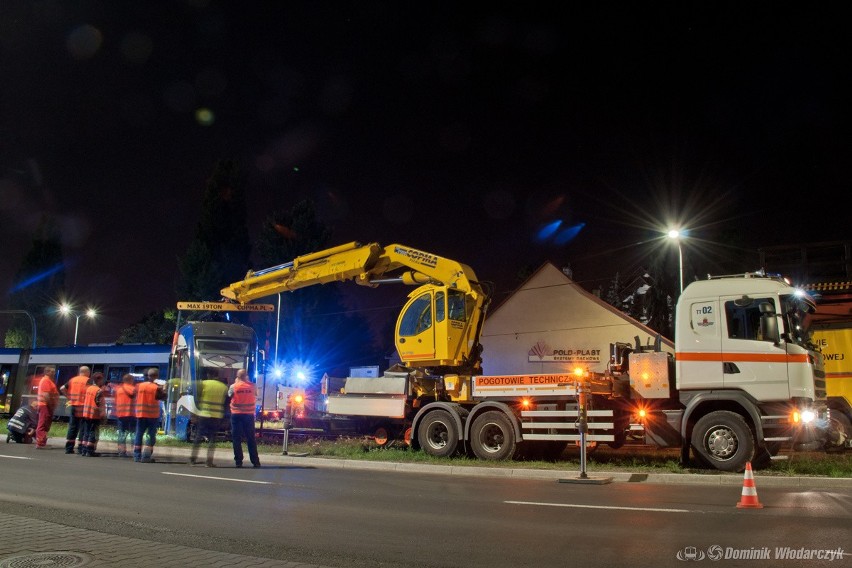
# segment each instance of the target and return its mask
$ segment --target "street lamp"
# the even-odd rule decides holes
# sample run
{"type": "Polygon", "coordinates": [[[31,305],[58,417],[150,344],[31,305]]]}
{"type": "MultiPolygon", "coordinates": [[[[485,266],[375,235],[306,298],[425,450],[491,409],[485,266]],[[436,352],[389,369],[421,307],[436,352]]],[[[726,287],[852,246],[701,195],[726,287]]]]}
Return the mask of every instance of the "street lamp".
{"type": "Polygon", "coordinates": [[[668,237],[677,241],[679,260],[679,272],[680,292],[683,293],[683,259],[681,242],[682,234],[680,230],[676,229],[670,229],[667,234],[668,237]]]}
{"type": "Polygon", "coordinates": [[[89,308],[84,312],[76,312],[68,304],[63,304],[59,306],[59,310],[63,315],[75,317],[75,328],[73,345],[76,346],[78,337],[79,323],[80,318],[85,315],[87,318],[94,319],[97,315],[96,309],[89,308]]]}

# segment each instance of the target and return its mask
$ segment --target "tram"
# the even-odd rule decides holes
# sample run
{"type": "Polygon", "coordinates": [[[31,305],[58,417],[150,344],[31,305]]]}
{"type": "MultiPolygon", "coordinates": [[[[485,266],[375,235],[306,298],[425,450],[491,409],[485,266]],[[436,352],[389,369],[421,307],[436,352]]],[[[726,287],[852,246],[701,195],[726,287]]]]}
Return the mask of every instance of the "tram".
{"type": "MultiPolygon", "coordinates": [[[[56,383],[59,388],[77,374],[80,366],[89,366],[93,374],[100,371],[105,376],[105,383],[118,384],[126,373],[130,373],[141,381],[148,370],[155,366],[163,376],[168,368],[171,349],[170,345],[140,344],[110,344],[49,348],[19,349],[0,348],[0,414],[11,415],[23,404],[27,404],[37,396],[38,384],[45,367],[52,366],[56,368],[56,383]]],[[[61,397],[55,412],[55,418],[67,418],[69,414],[65,397],[61,397]]],[[[112,397],[107,396],[106,401],[108,416],[112,417],[112,397]]]]}

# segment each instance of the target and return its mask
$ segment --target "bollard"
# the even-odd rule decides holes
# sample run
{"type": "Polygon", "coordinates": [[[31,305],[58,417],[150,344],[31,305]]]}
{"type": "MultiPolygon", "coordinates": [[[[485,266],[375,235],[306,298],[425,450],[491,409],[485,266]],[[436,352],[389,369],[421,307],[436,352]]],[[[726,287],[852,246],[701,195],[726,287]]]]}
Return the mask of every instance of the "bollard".
{"type": "Polygon", "coordinates": [[[291,426],[290,415],[290,400],[289,396],[288,396],[284,411],[283,422],[283,429],[284,427],[283,436],[282,451],[282,455],[288,455],[288,446],[289,430],[291,426]]]}

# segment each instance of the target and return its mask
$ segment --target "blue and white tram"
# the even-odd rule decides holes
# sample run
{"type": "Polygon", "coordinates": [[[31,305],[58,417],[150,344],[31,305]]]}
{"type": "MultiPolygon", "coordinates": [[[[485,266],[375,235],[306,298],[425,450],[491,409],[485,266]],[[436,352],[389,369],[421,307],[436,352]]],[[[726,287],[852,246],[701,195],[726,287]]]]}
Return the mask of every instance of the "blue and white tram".
{"type": "MultiPolygon", "coordinates": [[[[5,349],[0,355],[0,371],[7,374],[4,398],[0,398],[3,405],[2,411],[7,414],[13,413],[21,405],[37,396],[38,382],[46,366],[56,367],[56,383],[59,388],[77,374],[80,366],[89,366],[92,372],[104,373],[105,383],[119,384],[123,375],[131,373],[140,381],[149,368],[157,367],[163,375],[167,369],[171,350],[169,345],[129,344],[121,345],[112,344],[51,348],[19,349],[5,349]],[[17,355],[17,362],[12,361],[17,355]]],[[[66,399],[62,396],[56,410],[56,417],[68,417],[66,399]]],[[[111,412],[112,398],[106,397],[107,410],[111,412]]]]}
{"type": "Polygon", "coordinates": [[[209,378],[217,378],[224,381],[229,385],[233,384],[238,370],[245,367],[251,380],[256,380],[257,371],[262,368],[262,353],[258,349],[257,337],[253,329],[239,324],[224,322],[188,322],[180,328],[175,337],[172,357],[169,368],[165,428],[167,434],[174,434],[178,439],[185,440],[191,439],[198,411],[202,380],[209,378]]]}

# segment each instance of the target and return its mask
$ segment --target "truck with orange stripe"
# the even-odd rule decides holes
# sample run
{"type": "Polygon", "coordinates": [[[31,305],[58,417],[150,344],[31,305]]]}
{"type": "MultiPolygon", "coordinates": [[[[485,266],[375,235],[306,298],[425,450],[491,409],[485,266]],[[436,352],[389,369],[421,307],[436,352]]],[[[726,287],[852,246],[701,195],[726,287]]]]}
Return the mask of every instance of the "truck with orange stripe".
{"type": "Polygon", "coordinates": [[[464,450],[484,460],[510,459],[515,456],[552,457],[561,454],[569,442],[606,443],[616,447],[625,443],[635,416],[640,415],[646,441],[661,446],[680,448],[682,461],[688,461],[691,450],[700,461],[723,471],[742,471],[747,463],[769,460],[787,443],[812,448],[825,442],[827,415],[823,359],[810,340],[807,316],[816,308],[811,297],[779,278],[757,273],[708,279],[690,284],[677,300],[674,355],[656,347],[628,344],[613,338],[609,364],[604,374],[579,368],[574,373],[483,375],[480,339],[491,290],[465,264],[402,245],[359,244],[355,242],[299,257],[286,264],[247,274],[246,278],[221,290],[223,296],[242,305],[263,297],[308,286],[349,280],[373,288],[393,281],[415,286],[397,319],[394,340],[402,364],[375,378],[349,378],[340,392],[328,393],[328,413],[371,418],[386,434],[390,431],[433,456],[450,456],[464,450]]]}
{"type": "Polygon", "coordinates": [[[813,332],[814,342],[821,350],[825,365],[827,402],[830,412],[830,423],[833,430],[837,433],[829,449],[839,447],[852,448],[852,328],[850,322],[828,322],[818,325],[813,332]]]}

